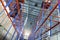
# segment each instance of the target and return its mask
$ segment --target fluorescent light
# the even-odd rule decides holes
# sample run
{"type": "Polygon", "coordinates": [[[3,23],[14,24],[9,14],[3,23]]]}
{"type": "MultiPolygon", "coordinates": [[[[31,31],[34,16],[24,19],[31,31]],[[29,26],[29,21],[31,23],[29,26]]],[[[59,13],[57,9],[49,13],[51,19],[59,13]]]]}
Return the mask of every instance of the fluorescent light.
{"type": "Polygon", "coordinates": [[[24,33],[24,39],[28,39],[29,35],[30,35],[30,31],[29,30],[25,30],[24,33]]]}
{"type": "Polygon", "coordinates": [[[24,27],[26,25],[28,18],[27,16],[24,23],[24,27]]]}

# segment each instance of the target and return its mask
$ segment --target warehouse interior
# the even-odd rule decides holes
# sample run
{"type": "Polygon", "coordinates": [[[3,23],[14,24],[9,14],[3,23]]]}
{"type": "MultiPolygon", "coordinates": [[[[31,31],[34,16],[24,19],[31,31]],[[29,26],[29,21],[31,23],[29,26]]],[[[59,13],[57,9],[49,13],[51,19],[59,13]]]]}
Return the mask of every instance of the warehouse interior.
{"type": "Polygon", "coordinates": [[[60,40],[60,0],[0,0],[0,40],[60,40]]]}

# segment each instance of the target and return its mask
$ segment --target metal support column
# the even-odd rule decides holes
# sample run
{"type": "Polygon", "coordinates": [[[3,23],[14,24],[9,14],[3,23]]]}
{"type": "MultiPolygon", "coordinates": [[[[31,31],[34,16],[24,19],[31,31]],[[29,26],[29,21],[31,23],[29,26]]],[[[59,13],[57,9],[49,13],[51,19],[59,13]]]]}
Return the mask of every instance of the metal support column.
{"type": "Polygon", "coordinates": [[[14,36],[16,32],[15,30],[12,36],[11,40],[13,40],[14,36]]]}
{"type": "MultiPolygon", "coordinates": [[[[58,16],[60,17],[60,0],[58,0],[58,16]]],[[[59,19],[60,22],[60,18],[59,19]]]]}
{"type": "MultiPolygon", "coordinates": [[[[51,19],[52,21],[52,16],[50,16],[50,30],[52,26],[52,22],[51,19]]],[[[50,31],[50,37],[51,35],[51,29],[50,31]]]]}

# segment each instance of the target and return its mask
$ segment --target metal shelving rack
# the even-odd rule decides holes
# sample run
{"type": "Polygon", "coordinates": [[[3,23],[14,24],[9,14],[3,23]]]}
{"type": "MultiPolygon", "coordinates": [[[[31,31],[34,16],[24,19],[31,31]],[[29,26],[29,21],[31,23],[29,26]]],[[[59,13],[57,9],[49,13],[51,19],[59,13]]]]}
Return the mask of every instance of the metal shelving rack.
{"type": "MultiPolygon", "coordinates": [[[[20,32],[18,32],[18,29],[16,29],[18,26],[16,26],[17,25],[13,23],[15,21],[11,19],[10,14],[6,8],[8,6],[9,8],[10,5],[15,6],[11,4],[13,1],[14,0],[8,0],[10,1],[6,0],[8,1],[8,4],[7,2],[5,6],[3,0],[0,0],[1,3],[4,9],[0,12],[3,16],[2,12],[5,11],[7,15],[6,17],[5,16],[1,23],[3,22],[7,16],[8,16],[8,17],[12,23],[12,26],[11,24],[10,26],[2,40],[4,40],[7,36],[12,27],[13,26],[15,30],[11,38],[11,40],[13,40],[15,33],[17,32],[17,36],[19,34],[20,36],[20,32]]],[[[22,17],[20,9],[18,0],[15,1],[17,2],[15,2],[17,5],[18,13],[17,11],[18,15],[18,16],[20,20],[20,24],[21,26],[18,27],[22,27],[23,29],[22,24],[23,22],[22,21],[22,17]]],[[[24,0],[22,0],[22,3],[24,3],[24,0]]],[[[23,32],[22,28],[21,31],[22,32],[23,32]]],[[[14,11],[10,12],[13,13],[13,12],[14,11]]],[[[17,40],[20,38],[16,39],[17,40]]]]}
{"type": "MultiPolygon", "coordinates": [[[[60,27],[58,25],[60,25],[60,21],[59,21],[60,17],[57,15],[56,17],[55,15],[52,15],[53,13],[57,8],[58,5],[60,7],[59,3],[58,2],[53,7],[51,6],[48,8],[50,10],[49,14],[47,16],[46,15],[44,15],[44,10],[42,10],[42,12],[40,13],[41,16],[40,16],[41,18],[40,19],[39,18],[37,22],[39,21],[40,22],[39,25],[37,24],[37,26],[35,26],[37,28],[34,30],[34,33],[31,33],[31,35],[29,36],[30,39],[32,39],[32,38],[30,38],[33,35],[34,38],[35,39],[35,36],[37,37],[38,35],[40,36],[37,39],[39,40],[42,40],[42,38],[44,38],[44,36],[47,36],[45,37],[46,38],[48,35],[47,35],[49,31],[49,35],[51,37],[52,36],[52,29],[54,29],[55,27],[60,27]],[[46,25],[46,22],[50,23],[50,26],[48,26],[46,25]],[[53,17],[56,19],[57,18],[58,20],[53,20],[53,17]],[[47,17],[45,18],[45,16],[47,17]],[[48,22],[48,20],[50,21],[48,22]],[[48,27],[47,29],[46,27],[48,27]],[[43,20],[41,21],[41,20],[43,20]],[[42,14],[42,15],[41,15],[42,14]],[[35,35],[34,35],[35,34],[35,35]],[[40,35],[39,35],[40,34],[40,35]]],[[[60,10],[59,13],[60,13],[60,10]]],[[[38,17],[40,17],[38,16],[38,17]]],[[[60,9],[60,8],[59,8],[60,9]]]]}
{"type": "MultiPolygon", "coordinates": [[[[50,6],[50,8],[49,8],[50,10],[49,14],[47,16],[46,15],[44,15],[44,12],[45,10],[41,10],[40,16],[39,15],[36,22],[36,26],[35,27],[36,29],[34,30],[34,32],[30,34],[29,38],[30,38],[29,40],[31,39],[35,39],[35,36],[40,36],[37,39],[42,40],[43,37],[44,37],[44,34],[46,35],[48,33],[49,30],[50,34],[49,34],[50,36],[53,35],[51,34],[53,28],[57,27],[60,24],[60,21],[57,21],[52,19],[54,17],[60,19],[60,17],[59,16],[54,16],[54,15],[52,15],[55,10],[57,8],[57,6],[59,7],[58,9],[59,9],[59,13],[60,13],[60,2],[59,2],[60,0],[58,1],[58,3],[55,4],[54,7],[52,7],[50,6]],[[50,26],[48,26],[45,23],[48,23],[48,20],[49,20],[50,26]],[[55,22],[56,24],[53,25],[52,23],[55,22]],[[39,25],[37,24],[37,22],[39,22],[39,25]],[[47,17],[45,18],[45,16],[47,17]],[[39,17],[41,17],[40,19],[39,17]],[[46,27],[48,27],[47,29],[46,27]],[[45,30],[44,32],[43,30],[45,30]],[[31,38],[30,37],[31,37],[31,38]],[[33,38],[32,38],[33,37],[33,38]]],[[[0,12],[1,15],[4,15],[1,13],[4,11],[7,13],[7,15],[11,22],[12,22],[12,25],[11,24],[6,34],[5,34],[5,36],[3,37],[3,40],[6,38],[6,36],[7,36],[11,28],[13,26],[15,30],[11,38],[11,40],[13,40],[13,37],[14,37],[15,33],[17,32],[16,40],[18,40],[19,39],[19,36],[18,36],[19,34],[18,30],[16,29],[16,25],[13,22],[14,20],[11,19],[10,14],[8,12],[6,8],[7,6],[10,6],[10,3],[12,5],[11,2],[14,2],[11,0],[7,3],[7,5],[4,5],[4,2],[1,0],[0,1],[4,9],[0,12]]],[[[17,9],[18,9],[18,14],[19,16],[18,17],[20,18],[20,20],[21,21],[20,24],[24,23],[22,22],[22,15],[20,9],[18,0],[16,0],[16,3],[18,8],[17,9]]],[[[6,17],[5,16],[1,23],[3,22],[6,17]]],[[[24,0],[22,0],[23,1],[22,3],[24,4],[24,0]]],[[[13,12],[10,12],[13,13],[13,12]]],[[[21,26],[20,26],[21,27],[21,26]]]]}

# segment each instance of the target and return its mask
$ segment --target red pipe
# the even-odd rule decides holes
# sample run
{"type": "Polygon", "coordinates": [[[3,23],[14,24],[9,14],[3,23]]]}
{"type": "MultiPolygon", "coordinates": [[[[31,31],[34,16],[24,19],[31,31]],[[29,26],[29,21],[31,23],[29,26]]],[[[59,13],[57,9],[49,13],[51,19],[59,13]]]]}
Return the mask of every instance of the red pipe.
{"type": "Polygon", "coordinates": [[[57,2],[56,4],[47,17],[46,19],[45,17],[45,19],[41,25],[39,27],[35,33],[37,32],[46,21],[48,18],[53,12],[56,8],[57,8],[58,4],[57,2]]]}

